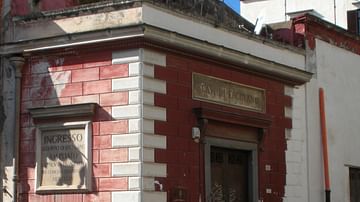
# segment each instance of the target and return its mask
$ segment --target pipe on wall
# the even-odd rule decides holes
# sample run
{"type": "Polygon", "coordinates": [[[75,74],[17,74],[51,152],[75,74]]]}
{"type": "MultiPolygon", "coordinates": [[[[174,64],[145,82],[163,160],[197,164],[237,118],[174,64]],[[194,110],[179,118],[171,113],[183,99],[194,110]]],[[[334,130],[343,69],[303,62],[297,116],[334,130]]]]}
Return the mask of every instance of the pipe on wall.
{"type": "Polygon", "coordinates": [[[20,137],[19,139],[20,133],[20,110],[21,88],[21,78],[22,74],[21,74],[23,66],[24,66],[25,59],[23,57],[15,56],[9,59],[11,63],[15,70],[15,127],[14,132],[15,130],[14,141],[15,145],[14,146],[13,170],[14,171],[13,176],[13,191],[12,189],[13,202],[17,202],[18,196],[18,176],[19,170],[18,166],[19,162],[19,146],[20,137]]]}
{"type": "Polygon", "coordinates": [[[330,202],[330,181],[329,172],[328,153],[327,134],[326,126],[326,122],[325,103],[325,95],[323,88],[319,88],[319,102],[320,114],[321,134],[322,139],[323,159],[324,174],[325,192],[325,196],[326,202],[330,202]]]}

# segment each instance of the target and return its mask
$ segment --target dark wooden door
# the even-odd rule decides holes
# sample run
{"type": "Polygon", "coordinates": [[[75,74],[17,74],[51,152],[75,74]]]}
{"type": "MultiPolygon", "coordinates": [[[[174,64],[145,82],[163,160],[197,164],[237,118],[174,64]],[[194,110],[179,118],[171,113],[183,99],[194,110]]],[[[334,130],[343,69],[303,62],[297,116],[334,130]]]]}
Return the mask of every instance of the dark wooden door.
{"type": "Polygon", "coordinates": [[[249,160],[251,152],[242,150],[229,149],[225,148],[217,147],[211,147],[211,202],[248,202],[249,198],[249,160]]]}

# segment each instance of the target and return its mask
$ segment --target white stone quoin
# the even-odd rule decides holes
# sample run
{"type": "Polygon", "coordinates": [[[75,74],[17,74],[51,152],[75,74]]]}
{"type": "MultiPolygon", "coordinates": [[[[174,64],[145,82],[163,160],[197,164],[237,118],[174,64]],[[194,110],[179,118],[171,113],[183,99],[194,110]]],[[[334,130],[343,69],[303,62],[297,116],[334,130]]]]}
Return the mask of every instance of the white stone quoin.
{"type": "Polygon", "coordinates": [[[155,191],[155,177],[167,177],[167,168],[166,164],[155,163],[155,148],[160,149],[166,149],[166,137],[158,134],[154,134],[154,121],[166,121],[166,109],[161,107],[154,106],[154,93],[167,94],[166,82],[154,78],[155,65],[159,68],[165,68],[166,64],[166,55],[145,49],[136,49],[128,51],[113,52],[113,64],[129,64],[129,77],[125,78],[112,79],[112,88],[113,92],[120,91],[127,91],[129,94],[129,100],[128,105],[112,107],[112,116],[116,119],[128,119],[128,133],[124,134],[115,134],[112,138],[112,148],[128,148],[128,156],[129,162],[125,163],[112,163],[112,176],[117,177],[128,177],[128,191],[112,192],[112,201],[150,202],[166,202],[167,198],[166,192],[159,191],[155,191]]]}

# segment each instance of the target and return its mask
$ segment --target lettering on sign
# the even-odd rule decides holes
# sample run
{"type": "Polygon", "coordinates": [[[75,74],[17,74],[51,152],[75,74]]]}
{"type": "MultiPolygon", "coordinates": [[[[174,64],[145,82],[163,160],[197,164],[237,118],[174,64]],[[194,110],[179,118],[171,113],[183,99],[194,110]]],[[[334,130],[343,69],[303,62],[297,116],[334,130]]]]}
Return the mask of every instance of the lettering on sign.
{"type": "Polygon", "coordinates": [[[40,128],[37,141],[37,191],[64,190],[62,191],[79,190],[88,190],[88,185],[91,180],[90,174],[91,172],[89,165],[91,165],[88,144],[89,146],[88,138],[90,134],[87,128],[88,124],[79,124],[81,125],[76,125],[60,127],[50,127],[40,128]]]}
{"type": "Polygon", "coordinates": [[[224,105],[231,107],[235,107],[264,113],[265,111],[265,90],[236,83],[230,81],[224,80],[217,78],[196,73],[193,73],[192,78],[192,93],[193,99],[214,103],[224,105]]]}

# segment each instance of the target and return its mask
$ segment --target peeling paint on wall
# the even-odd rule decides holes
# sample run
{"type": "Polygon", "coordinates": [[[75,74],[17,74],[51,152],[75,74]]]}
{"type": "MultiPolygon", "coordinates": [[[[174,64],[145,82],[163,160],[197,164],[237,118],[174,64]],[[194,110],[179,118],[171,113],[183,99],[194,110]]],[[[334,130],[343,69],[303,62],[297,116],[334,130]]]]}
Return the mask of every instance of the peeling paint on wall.
{"type": "Polygon", "coordinates": [[[43,59],[38,62],[33,64],[31,69],[32,73],[46,73],[48,72],[48,68],[51,66],[49,62],[47,60],[43,59]]]}

